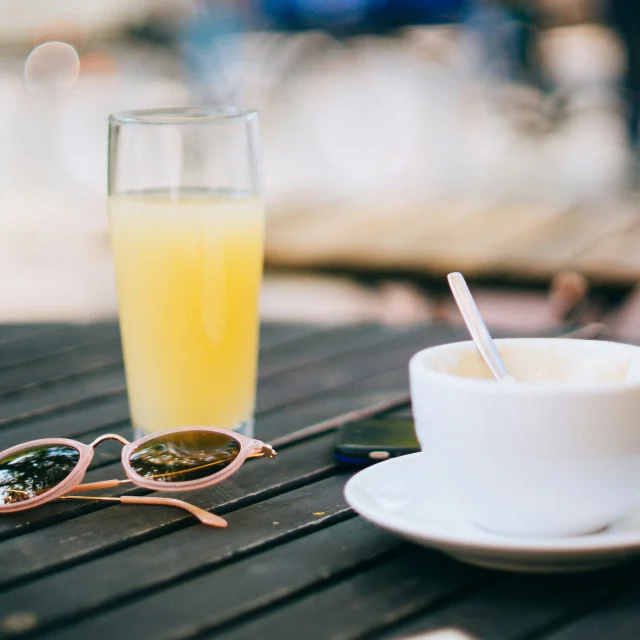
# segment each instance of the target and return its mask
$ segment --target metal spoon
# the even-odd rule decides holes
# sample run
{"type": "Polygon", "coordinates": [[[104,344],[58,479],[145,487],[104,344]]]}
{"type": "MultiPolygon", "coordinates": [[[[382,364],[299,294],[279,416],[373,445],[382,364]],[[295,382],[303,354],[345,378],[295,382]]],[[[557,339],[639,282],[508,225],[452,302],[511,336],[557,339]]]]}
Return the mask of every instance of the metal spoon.
{"type": "Polygon", "coordinates": [[[461,273],[456,272],[448,274],[448,281],[455,300],[471,336],[486,363],[495,377],[500,382],[515,382],[514,378],[509,374],[493,340],[482,318],[466,282],[461,273]]]}

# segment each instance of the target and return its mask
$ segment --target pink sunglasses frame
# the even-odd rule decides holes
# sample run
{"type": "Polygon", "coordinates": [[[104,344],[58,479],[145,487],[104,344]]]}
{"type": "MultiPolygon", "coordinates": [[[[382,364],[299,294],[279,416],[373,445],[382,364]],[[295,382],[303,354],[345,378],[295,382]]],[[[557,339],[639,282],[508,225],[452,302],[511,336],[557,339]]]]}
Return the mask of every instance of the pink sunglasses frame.
{"type": "MultiPolygon", "coordinates": [[[[105,434],[89,444],[63,438],[49,438],[29,441],[0,452],[0,459],[31,447],[56,444],[69,446],[79,451],[80,457],[76,466],[67,478],[51,489],[35,497],[22,502],[5,505],[0,505],[0,514],[27,510],[49,502],[68,493],[109,488],[128,482],[147,489],[159,491],[191,491],[211,486],[220,482],[236,472],[248,458],[263,456],[274,458],[277,454],[271,446],[260,441],[232,431],[211,427],[181,427],[151,434],[140,439],[130,442],[118,434],[105,434]],[[141,445],[160,436],[188,431],[198,431],[223,434],[236,440],[240,446],[240,451],[234,461],[222,470],[209,477],[191,481],[168,483],[146,479],[135,472],[130,463],[131,454],[141,445]],[[96,445],[108,440],[115,440],[123,444],[121,459],[128,480],[109,480],[100,482],[80,484],[91,463],[96,445]]],[[[113,499],[129,504],[153,504],[183,507],[206,524],[217,526],[226,526],[226,522],[217,516],[182,501],[169,498],[124,496],[113,499]]],[[[92,498],[98,500],[111,498],[92,498]]]]}

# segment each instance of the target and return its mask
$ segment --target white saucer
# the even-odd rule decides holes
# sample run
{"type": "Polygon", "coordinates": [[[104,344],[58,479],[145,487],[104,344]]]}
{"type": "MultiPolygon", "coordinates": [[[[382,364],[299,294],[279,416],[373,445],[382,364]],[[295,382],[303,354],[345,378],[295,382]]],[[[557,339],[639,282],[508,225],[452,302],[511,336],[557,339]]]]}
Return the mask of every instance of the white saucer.
{"type": "Polygon", "coordinates": [[[462,561],[479,566],[510,571],[545,573],[561,573],[591,570],[615,564],[640,555],[640,503],[632,508],[619,520],[606,530],[590,535],[559,538],[530,538],[502,536],[482,529],[471,523],[447,496],[446,492],[421,459],[424,454],[418,453],[389,460],[369,467],[351,478],[345,488],[345,496],[351,507],[368,520],[385,529],[427,547],[434,548],[462,561]]]}

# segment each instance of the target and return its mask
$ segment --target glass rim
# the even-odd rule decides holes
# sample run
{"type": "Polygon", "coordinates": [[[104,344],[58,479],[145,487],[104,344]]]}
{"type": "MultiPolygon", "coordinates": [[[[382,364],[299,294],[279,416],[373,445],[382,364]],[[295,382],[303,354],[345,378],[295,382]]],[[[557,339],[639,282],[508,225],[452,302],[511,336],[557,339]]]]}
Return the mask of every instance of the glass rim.
{"type": "Polygon", "coordinates": [[[212,106],[165,107],[126,111],[114,113],[109,116],[109,123],[113,125],[125,125],[129,124],[162,126],[167,125],[193,125],[212,124],[237,120],[248,121],[258,116],[257,110],[228,105],[216,105],[212,106]]]}

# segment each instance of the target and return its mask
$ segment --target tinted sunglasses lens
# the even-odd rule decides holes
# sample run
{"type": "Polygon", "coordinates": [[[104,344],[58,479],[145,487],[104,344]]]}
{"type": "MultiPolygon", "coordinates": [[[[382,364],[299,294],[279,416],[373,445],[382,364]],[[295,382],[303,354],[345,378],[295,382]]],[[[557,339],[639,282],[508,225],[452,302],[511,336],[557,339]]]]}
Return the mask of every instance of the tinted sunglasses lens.
{"type": "Polygon", "coordinates": [[[196,431],[185,431],[159,436],[145,442],[135,449],[130,458],[130,464],[135,473],[144,478],[160,482],[173,483],[186,482],[210,477],[220,472],[235,460],[240,451],[240,444],[232,437],[214,432],[196,431]]]}
{"type": "Polygon", "coordinates": [[[29,447],[0,458],[0,506],[10,504],[22,502],[38,496],[52,489],[66,479],[78,464],[80,457],[80,452],[71,446],[60,444],[51,444],[33,447],[29,447]]]}

